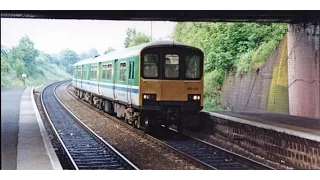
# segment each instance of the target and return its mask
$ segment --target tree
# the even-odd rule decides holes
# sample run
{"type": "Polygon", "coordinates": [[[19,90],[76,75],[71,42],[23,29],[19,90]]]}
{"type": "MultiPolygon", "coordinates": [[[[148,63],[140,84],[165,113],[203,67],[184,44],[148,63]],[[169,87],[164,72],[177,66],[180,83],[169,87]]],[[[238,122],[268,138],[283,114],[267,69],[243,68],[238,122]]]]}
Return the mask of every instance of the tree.
{"type": "Polygon", "coordinates": [[[92,48],[87,52],[82,53],[79,55],[79,59],[81,60],[89,58],[92,58],[99,55],[98,51],[94,48],[92,48]]]}
{"type": "Polygon", "coordinates": [[[110,52],[115,51],[115,49],[111,47],[108,47],[108,49],[104,51],[104,54],[106,54],[110,52]]]}
{"type": "Polygon", "coordinates": [[[7,58],[8,58],[8,50],[5,46],[1,45],[1,56],[3,56],[7,58]]]}
{"type": "Polygon", "coordinates": [[[89,57],[94,57],[99,55],[98,51],[96,49],[92,48],[91,48],[88,53],[89,57]]]}
{"type": "Polygon", "coordinates": [[[135,46],[146,43],[151,41],[151,37],[144,34],[145,33],[140,32],[136,32],[136,30],[131,28],[128,28],[126,31],[126,33],[127,37],[126,37],[124,42],[125,48],[126,48],[130,47],[135,46]]]}
{"type": "Polygon", "coordinates": [[[10,51],[9,55],[9,61],[19,64],[16,67],[20,68],[19,72],[21,72],[22,65],[24,65],[24,73],[26,73],[30,75],[34,74],[36,72],[35,59],[38,55],[39,53],[37,49],[35,49],[34,44],[29,38],[28,36],[25,36],[21,38],[17,47],[13,47],[10,51]],[[18,63],[19,62],[17,61],[21,61],[24,63],[18,63]]]}
{"type": "Polygon", "coordinates": [[[73,70],[73,64],[77,62],[78,60],[79,62],[79,58],[77,54],[77,53],[69,49],[65,49],[60,52],[60,63],[65,69],[67,73],[72,74],[73,70]]]}
{"type": "Polygon", "coordinates": [[[7,57],[1,53],[1,79],[3,76],[3,74],[7,73],[9,69],[9,65],[7,61],[7,57]]]}
{"type": "Polygon", "coordinates": [[[131,41],[128,46],[129,47],[131,47],[146,43],[150,42],[151,41],[151,37],[148,36],[140,32],[137,33],[137,34],[133,36],[131,41]]]}
{"type": "Polygon", "coordinates": [[[136,30],[131,28],[127,28],[129,29],[126,29],[126,34],[127,38],[126,36],[124,43],[125,48],[129,47],[129,45],[132,40],[132,39],[136,34],[136,30]]]}
{"type": "Polygon", "coordinates": [[[22,59],[26,64],[27,65],[32,63],[35,59],[35,57],[39,54],[37,49],[35,49],[34,44],[29,38],[28,36],[25,36],[20,39],[18,47],[19,51],[21,51],[22,55],[22,59]]]}

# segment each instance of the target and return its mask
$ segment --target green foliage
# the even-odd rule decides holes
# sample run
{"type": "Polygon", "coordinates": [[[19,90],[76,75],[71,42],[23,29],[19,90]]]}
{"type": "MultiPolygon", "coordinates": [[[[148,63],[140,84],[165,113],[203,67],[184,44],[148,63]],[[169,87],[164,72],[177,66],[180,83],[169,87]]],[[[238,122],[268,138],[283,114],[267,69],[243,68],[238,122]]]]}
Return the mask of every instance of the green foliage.
{"type": "MultiPolygon", "coordinates": [[[[27,74],[26,85],[40,85],[51,81],[62,80],[70,77],[71,76],[59,68],[56,64],[60,64],[60,61],[57,56],[48,54],[41,52],[34,48],[33,42],[26,36],[21,38],[18,45],[9,49],[8,49],[1,45],[1,86],[9,87],[18,86],[23,86],[23,83],[21,75],[24,73],[27,74]]],[[[69,65],[64,63],[63,65],[69,65]]]]}
{"type": "Polygon", "coordinates": [[[136,34],[136,30],[131,28],[127,28],[129,29],[126,29],[126,37],[124,43],[125,48],[129,47],[129,45],[132,40],[132,39],[136,34]]]}
{"type": "Polygon", "coordinates": [[[92,58],[99,55],[98,51],[96,49],[92,48],[86,53],[82,53],[79,55],[79,59],[81,60],[89,58],[92,58]]]}
{"type": "Polygon", "coordinates": [[[128,47],[131,47],[146,43],[147,43],[151,41],[151,37],[148,36],[142,33],[138,32],[135,36],[133,36],[132,40],[129,44],[128,47]]]}
{"type": "Polygon", "coordinates": [[[25,63],[23,61],[19,60],[15,61],[15,63],[13,64],[13,68],[14,68],[16,72],[16,76],[19,77],[23,76],[22,75],[25,71],[25,63]]]}
{"type": "Polygon", "coordinates": [[[78,57],[77,53],[69,49],[65,49],[60,52],[60,63],[61,67],[63,67],[67,73],[72,74],[73,70],[73,64],[79,61],[79,57],[78,57]]]}
{"type": "Polygon", "coordinates": [[[208,111],[220,111],[223,109],[220,106],[220,97],[218,96],[214,97],[204,97],[204,106],[203,110],[208,111]]]}
{"type": "Polygon", "coordinates": [[[204,82],[205,86],[204,87],[204,93],[205,99],[204,106],[207,107],[215,107],[212,109],[219,109],[220,103],[221,87],[224,79],[225,73],[223,70],[219,69],[214,69],[216,70],[206,73],[205,72],[204,82]],[[209,102],[212,104],[207,104],[209,102]]]}
{"type": "Polygon", "coordinates": [[[17,48],[18,48],[20,52],[21,58],[26,64],[29,64],[34,61],[36,56],[38,56],[38,50],[34,48],[34,43],[30,40],[28,36],[25,36],[20,39],[19,44],[17,48]]]}
{"type": "Polygon", "coordinates": [[[115,51],[115,49],[111,47],[108,47],[108,49],[104,51],[104,54],[106,54],[110,52],[115,51]]]}
{"type": "Polygon", "coordinates": [[[236,59],[235,66],[237,67],[236,70],[236,76],[238,76],[242,73],[246,73],[251,72],[252,68],[252,62],[251,62],[253,54],[256,51],[252,50],[248,52],[243,54],[237,61],[236,59]]]}
{"type": "Polygon", "coordinates": [[[127,36],[124,43],[125,47],[126,48],[136,46],[142,44],[147,43],[151,41],[151,37],[148,36],[140,32],[136,32],[136,30],[134,29],[129,28],[126,30],[126,34],[127,36]]]}
{"type": "Polygon", "coordinates": [[[1,56],[2,56],[6,58],[8,58],[8,50],[5,46],[1,45],[1,56]]]}
{"type": "Polygon", "coordinates": [[[7,61],[7,57],[5,55],[1,54],[1,74],[3,72],[7,72],[8,70],[9,65],[7,61]]]}
{"type": "Polygon", "coordinates": [[[4,78],[6,73],[8,73],[9,69],[9,62],[8,64],[6,56],[2,54],[2,50],[1,52],[1,84],[5,83],[5,78],[4,78]]]}
{"type": "Polygon", "coordinates": [[[175,40],[198,47],[205,53],[205,61],[204,65],[206,74],[205,89],[206,98],[212,98],[205,101],[215,104],[212,106],[218,105],[220,91],[225,73],[235,72],[239,73],[249,72],[254,68],[258,67],[263,64],[266,59],[275,48],[286,32],[286,24],[276,24],[268,23],[264,24],[260,23],[222,23],[200,22],[180,22],[176,24],[173,32],[172,37],[175,40]]]}
{"type": "Polygon", "coordinates": [[[255,68],[260,67],[265,61],[269,56],[275,49],[279,43],[279,40],[276,40],[274,39],[267,42],[262,43],[254,52],[251,59],[251,63],[254,67],[255,68]]]}

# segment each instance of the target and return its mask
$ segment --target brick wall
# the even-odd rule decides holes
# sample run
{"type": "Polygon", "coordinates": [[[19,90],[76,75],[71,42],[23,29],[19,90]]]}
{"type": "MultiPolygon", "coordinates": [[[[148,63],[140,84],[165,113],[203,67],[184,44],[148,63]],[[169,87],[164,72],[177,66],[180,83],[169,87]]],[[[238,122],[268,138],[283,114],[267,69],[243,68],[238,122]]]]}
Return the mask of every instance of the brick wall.
{"type": "Polygon", "coordinates": [[[314,141],[283,133],[236,122],[215,117],[210,117],[212,116],[202,113],[202,120],[204,121],[203,132],[209,135],[214,135],[214,136],[236,144],[246,149],[255,154],[262,156],[275,162],[279,162],[280,164],[284,164],[299,169],[320,169],[320,142],[314,141]]]}

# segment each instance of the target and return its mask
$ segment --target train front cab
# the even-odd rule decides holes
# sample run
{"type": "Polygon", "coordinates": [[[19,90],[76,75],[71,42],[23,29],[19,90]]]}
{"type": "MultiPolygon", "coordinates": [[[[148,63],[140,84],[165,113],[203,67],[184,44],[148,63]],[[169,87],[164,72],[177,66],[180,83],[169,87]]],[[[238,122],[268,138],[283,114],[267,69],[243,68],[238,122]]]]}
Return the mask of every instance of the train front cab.
{"type": "Polygon", "coordinates": [[[142,50],[140,57],[141,66],[140,71],[141,76],[140,81],[140,93],[139,97],[141,113],[142,116],[147,125],[142,123],[143,126],[159,125],[171,126],[169,125],[176,125],[180,131],[184,126],[197,125],[198,121],[197,114],[203,109],[203,54],[201,50],[194,48],[182,46],[159,46],[142,50]]]}

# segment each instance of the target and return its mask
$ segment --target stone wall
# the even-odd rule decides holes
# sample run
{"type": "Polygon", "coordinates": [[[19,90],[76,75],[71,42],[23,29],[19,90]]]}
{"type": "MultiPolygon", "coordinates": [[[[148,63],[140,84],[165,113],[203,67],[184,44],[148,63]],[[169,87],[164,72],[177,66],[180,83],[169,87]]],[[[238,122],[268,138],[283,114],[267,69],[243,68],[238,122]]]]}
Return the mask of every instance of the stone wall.
{"type": "Polygon", "coordinates": [[[250,73],[239,76],[241,77],[227,76],[225,79],[222,88],[221,105],[226,109],[238,111],[274,112],[286,114],[290,113],[289,112],[288,97],[288,80],[287,57],[287,38],[285,37],[280,43],[279,45],[269,57],[263,67],[256,69],[250,73]]]}

